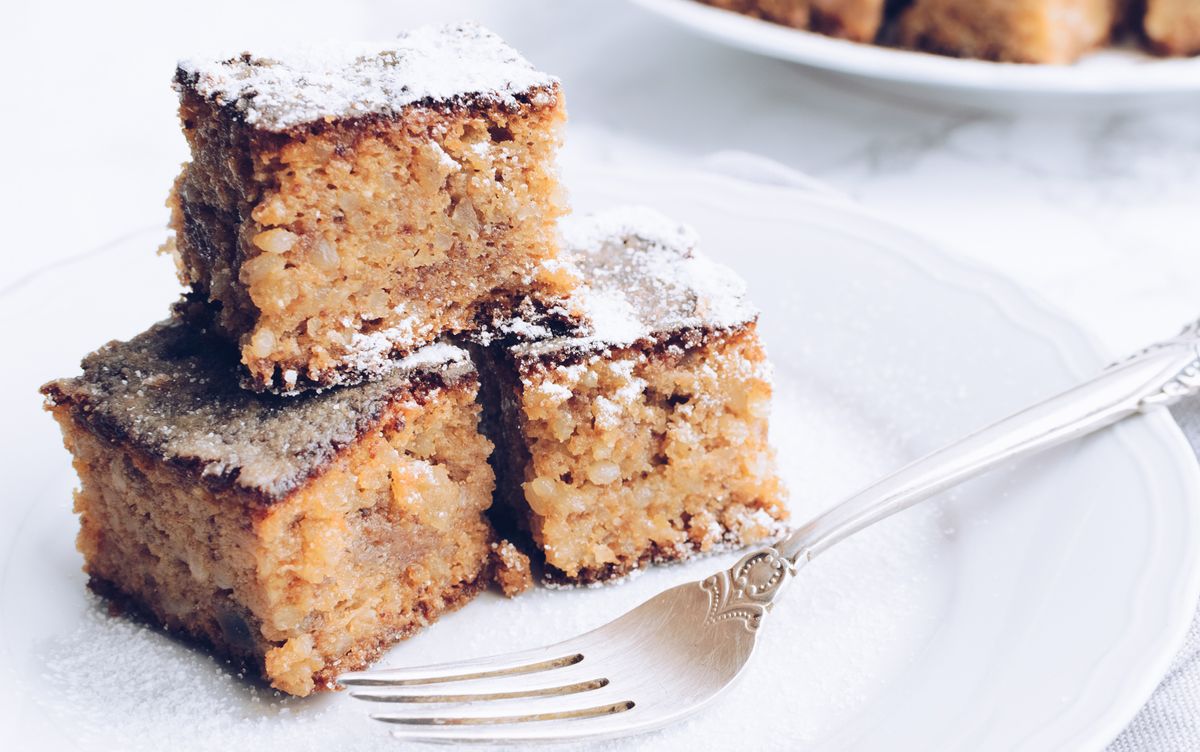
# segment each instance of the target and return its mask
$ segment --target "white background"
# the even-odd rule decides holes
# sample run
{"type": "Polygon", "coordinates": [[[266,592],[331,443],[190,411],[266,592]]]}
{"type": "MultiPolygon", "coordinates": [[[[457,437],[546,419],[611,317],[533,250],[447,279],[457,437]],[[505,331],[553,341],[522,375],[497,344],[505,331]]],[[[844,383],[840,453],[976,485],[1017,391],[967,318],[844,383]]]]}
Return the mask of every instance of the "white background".
{"type": "MultiPolygon", "coordinates": [[[[824,181],[881,214],[935,238],[956,252],[998,268],[1049,299],[1081,323],[1116,354],[1163,335],[1200,311],[1200,97],[1152,104],[1049,102],[1017,109],[1003,102],[986,111],[935,103],[899,89],[883,92],[701,40],[623,2],[588,0],[473,2],[294,1],[260,2],[217,0],[203,3],[27,3],[5,8],[0,33],[0,143],[5,147],[0,199],[5,247],[0,271],[0,296],[19,288],[32,275],[54,274],[55,264],[167,219],[163,199],[186,151],[175,117],[175,97],[169,86],[174,60],[186,52],[298,37],[386,38],[402,28],[434,20],[478,19],[498,32],[537,64],[563,78],[571,119],[565,160],[695,163],[729,149],[760,154],[824,181]]],[[[78,307],[102,306],[109,289],[80,290],[78,307]]],[[[47,363],[43,378],[59,375],[60,363],[47,363]]],[[[7,320],[2,327],[34,326],[36,322],[7,320]]],[[[175,292],[163,290],[164,307],[175,292]]]]}

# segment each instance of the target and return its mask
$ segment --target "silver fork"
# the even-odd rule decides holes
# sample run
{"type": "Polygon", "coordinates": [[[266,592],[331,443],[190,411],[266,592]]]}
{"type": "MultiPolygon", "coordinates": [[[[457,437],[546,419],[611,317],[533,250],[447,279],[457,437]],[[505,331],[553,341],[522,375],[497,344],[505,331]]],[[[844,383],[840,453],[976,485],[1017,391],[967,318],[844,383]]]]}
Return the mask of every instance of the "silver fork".
{"type": "Polygon", "coordinates": [[[393,726],[393,734],[406,740],[432,742],[544,742],[610,738],[654,730],[691,715],[716,699],[738,676],[753,652],[758,632],[773,603],[801,566],[844,538],[960,482],[1005,463],[1094,432],[1130,416],[1200,391],[1200,325],[1197,321],[1176,337],[1144,350],[1077,387],[1016,414],[913,463],[847,499],[770,547],[750,552],[728,570],[666,591],[602,627],[552,646],[488,658],[414,668],[348,673],[338,679],[354,697],[389,709],[371,717],[393,726]]]}

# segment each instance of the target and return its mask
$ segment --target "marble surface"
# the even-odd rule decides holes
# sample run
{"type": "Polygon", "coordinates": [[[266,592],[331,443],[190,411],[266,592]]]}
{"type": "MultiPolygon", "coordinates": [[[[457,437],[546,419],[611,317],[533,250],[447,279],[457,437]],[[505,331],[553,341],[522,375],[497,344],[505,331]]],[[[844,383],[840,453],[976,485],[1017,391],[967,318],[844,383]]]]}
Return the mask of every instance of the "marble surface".
{"type": "MultiPolygon", "coordinates": [[[[116,239],[166,222],[165,193],[187,151],[177,127],[169,75],[180,52],[301,37],[387,37],[396,29],[435,20],[478,18],[565,82],[571,119],[566,161],[592,159],[696,163],[729,152],[754,153],[806,174],[960,253],[1005,272],[1071,315],[1116,355],[1164,335],[1200,313],[1200,96],[1146,103],[1045,101],[1035,106],[959,106],[899,88],[881,90],[702,40],[624,2],[584,0],[428,1],[345,0],[332,15],[328,3],[211,1],[202,10],[185,3],[68,4],[26,3],[6,10],[7,21],[0,33],[0,75],[7,105],[0,126],[7,154],[0,196],[9,251],[0,274],[0,295],[116,239]]],[[[102,302],[103,291],[80,291],[81,306],[102,302]]]]}

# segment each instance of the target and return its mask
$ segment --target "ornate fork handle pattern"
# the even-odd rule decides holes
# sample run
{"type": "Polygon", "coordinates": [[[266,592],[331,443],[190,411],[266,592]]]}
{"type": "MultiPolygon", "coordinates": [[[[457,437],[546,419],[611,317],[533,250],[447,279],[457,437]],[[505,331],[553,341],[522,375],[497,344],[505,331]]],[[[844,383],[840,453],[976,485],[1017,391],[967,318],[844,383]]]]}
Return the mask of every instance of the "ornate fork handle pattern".
{"type": "Polygon", "coordinates": [[[773,600],[796,569],[794,563],[772,548],[765,548],[747,554],[729,570],[720,571],[702,581],[700,585],[709,595],[711,603],[704,623],[711,624],[731,619],[740,620],[749,631],[756,631],[766,613],[770,610],[773,600]]]}
{"type": "Polygon", "coordinates": [[[1152,345],[1122,361],[1113,364],[1110,368],[1117,368],[1131,361],[1146,357],[1163,350],[1170,349],[1184,350],[1190,348],[1193,356],[1189,362],[1182,366],[1174,378],[1165,381],[1160,390],[1148,394],[1143,400],[1143,408],[1159,405],[1170,405],[1200,390],[1200,320],[1187,324],[1176,337],[1152,345]]]}
{"type": "Polygon", "coordinates": [[[751,552],[730,569],[712,576],[699,584],[711,597],[706,625],[737,618],[752,632],[758,629],[773,600],[793,573],[815,556],[846,537],[961,482],[1010,461],[1030,455],[1093,432],[1144,410],[1172,404],[1184,397],[1200,393],[1200,320],[1185,327],[1180,334],[1151,346],[1113,365],[1091,380],[996,423],[915,462],[863,490],[789,534],[773,547],[751,552]]]}

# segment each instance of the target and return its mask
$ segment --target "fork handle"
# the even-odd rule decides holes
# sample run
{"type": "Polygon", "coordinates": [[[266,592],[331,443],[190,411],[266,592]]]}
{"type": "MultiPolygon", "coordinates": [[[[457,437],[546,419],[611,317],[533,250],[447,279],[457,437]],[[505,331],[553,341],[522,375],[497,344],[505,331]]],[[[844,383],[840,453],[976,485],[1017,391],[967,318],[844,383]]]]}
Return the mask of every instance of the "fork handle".
{"type": "Polygon", "coordinates": [[[1156,406],[1168,405],[1183,397],[1200,392],[1200,321],[1173,338],[1155,345],[1107,369],[1102,374],[1059,395],[1028,408],[918,460],[848,498],[790,534],[773,548],[794,564],[801,565],[848,536],[955,485],[1017,458],[1025,457],[1091,433],[1156,406]]]}

